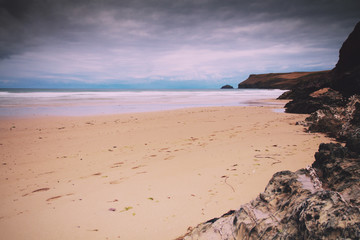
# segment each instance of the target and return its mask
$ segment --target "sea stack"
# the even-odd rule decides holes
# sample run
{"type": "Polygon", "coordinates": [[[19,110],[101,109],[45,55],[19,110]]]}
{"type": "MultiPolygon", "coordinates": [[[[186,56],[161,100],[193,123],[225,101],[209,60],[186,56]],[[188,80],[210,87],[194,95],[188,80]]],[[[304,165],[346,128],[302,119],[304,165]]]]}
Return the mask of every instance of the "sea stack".
{"type": "Polygon", "coordinates": [[[225,85],[220,88],[222,89],[233,89],[233,86],[229,85],[225,85]]]}

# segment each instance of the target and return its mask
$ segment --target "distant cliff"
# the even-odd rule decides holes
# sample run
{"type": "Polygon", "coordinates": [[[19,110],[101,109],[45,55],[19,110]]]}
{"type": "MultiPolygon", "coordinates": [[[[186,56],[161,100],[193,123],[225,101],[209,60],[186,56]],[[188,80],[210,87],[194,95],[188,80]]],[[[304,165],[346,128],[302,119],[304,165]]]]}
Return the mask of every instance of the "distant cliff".
{"type": "Polygon", "coordinates": [[[301,82],[306,82],[314,78],[318,78],[323,75],[327,75],[330,71],[320,71],[316,72],[302,72],[280,73],[256,74],[252,74],[244,81],[238,84],[238,88],[246,88],[279,89],[288,90],[293,88],[293,87],[301,82]]]}

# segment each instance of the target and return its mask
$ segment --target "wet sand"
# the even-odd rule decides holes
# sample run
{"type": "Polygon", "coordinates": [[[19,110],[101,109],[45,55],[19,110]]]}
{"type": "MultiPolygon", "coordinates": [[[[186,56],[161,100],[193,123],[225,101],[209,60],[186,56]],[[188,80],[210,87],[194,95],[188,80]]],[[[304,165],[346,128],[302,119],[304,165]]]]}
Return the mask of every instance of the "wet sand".
{"type": "Polygon", "coordinates": [[[296,170],[311,164],[319,143],[331,141],[322,135],[304,132],[302,126],[295,125],[296,121],[304,120],[307,115],[296,115],[273,112],[271,107],[212,107],[146,113],[77,117],[0,118],[0,239],[173,239],[186,232],[187,228],[220,215],[249,201],[262,191],[273,174],[281,170],[296,170]]]}

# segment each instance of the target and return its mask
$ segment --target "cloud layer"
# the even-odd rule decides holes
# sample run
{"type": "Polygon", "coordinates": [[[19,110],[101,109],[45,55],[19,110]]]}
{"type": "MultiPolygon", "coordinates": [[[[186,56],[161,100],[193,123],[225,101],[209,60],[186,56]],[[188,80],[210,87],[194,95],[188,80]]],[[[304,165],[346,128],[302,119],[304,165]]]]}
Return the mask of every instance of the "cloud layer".
{"type": "Polygon", "coordinates": [[[359,0],[336,1],[281,0],[253,1],[229,0],[181,0],[177,1],[159,0],[134,0],[130,1],[100,0],[82,0],[78,1],[64,0],[53,1],[41,0],[0,0],[0,87],[48,87],[95,86],[140,86],[149,87],[156,82],[158,87],[167,86],[169,82],[190,83],[197,81],[205,87],[214,87],[226,82],[238,83],[251,73],[256,73],[305,70],[320,70],[332,68],[336,62],[340,46],[359,19],[360,5],[359,0]]]}

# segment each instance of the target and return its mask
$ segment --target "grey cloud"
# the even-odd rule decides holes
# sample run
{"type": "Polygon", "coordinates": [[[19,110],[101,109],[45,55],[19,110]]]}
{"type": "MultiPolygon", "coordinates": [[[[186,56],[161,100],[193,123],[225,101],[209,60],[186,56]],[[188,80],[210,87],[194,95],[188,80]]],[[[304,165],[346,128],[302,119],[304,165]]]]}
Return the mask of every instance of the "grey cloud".
{"type": "MultiPolygon", "coordinates": [[[[38,56],[42,54],[57,54],[67,60],[71,57],[64,56],[63,49],[86,58],[80,65],[86,65],[99,58],[98,62],[111,61],[116,57],[119,62],[119,69],[138,72],[137,65],[163,64],[169,59],[176,59],[175,52],[185,60],[193,48],[200,50],[207,56],[224,56],[228,53],[266,48],[277,49],[284,47],[297,47],[307,53],[314,51],[323,52],[323,57],[330,58],[329,50],[337,52],[344,39],[359,19],[360,0],[255,0],[251,1],[237,0],[76,0],[0,0],[0,61],[0,66],[5,61],[30,52],[38,52],[27,56],[38,56]]],[[[58,65],[64,64],[61,59],[56,61],[58,65]]],[[[229,57],[226,63],[234,59],[229,57]]],[[[214,68],[219,63],[214,61],[214,68]]],[[[259,55],[252,58],[260,59],[259,55]]],[[[154,69],[161,68],[155,65],[154,69]]],[[[198,59],[204,61],[205,57],[198,59]]]]}
{"type": "MultiPolygon", "coordinates": [[[[302,31],[306,34],[315,34],[319,31],[311,32],[311,29],[322,28],[328,25],[336,25],[334,31],[341,31],[341,28],[348,28],[355,22],[360,10],[360,4],[358,0],[339,1],[334,0],[326,1],[302,1],[274,0],[260,1],[218,0],[186,0],[182,1],[148,0],[123,1],[107,0],[82,0],[78,1],[62,0],[57,1],[41,0],[3,0],[0,5],[1,23],[0,37],[1,41],[0,58],[8,57],[16,53],[20,53],[34,46],[42,45],[52,41],[76,41],[82,37],[90,39],[97,38],[97,32],[109,26],[101,19],[101,13],[110,14],[120,23],[132,20],[139,24],[138,28],[153,36],[147,37],[148,41],[157,40],[162,37],[171,41],[192,44],[194,38],[210,44],[215,40],[214,44],[219,43],[210,35],[217,29],[282,20],[286,21],[300,19],[304,20],[303,29],[296,29],[300,36],[302,31]],[[308,23],[311,27],[306,26],[308,23]]],[[[144,40],[144,36],[131,36],[135,29],[128,29],[123,26],[119,26],[124,28],[124,32],[119,32],[117,38],[124,43],[144,40]]],[[[272,29],[264,29],[263,37],[272,36],[272,29]]]]}

